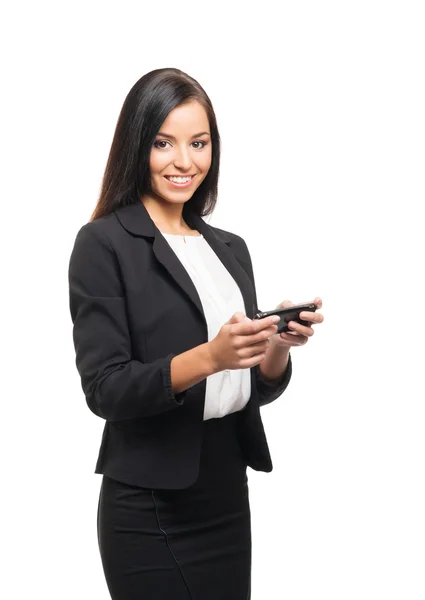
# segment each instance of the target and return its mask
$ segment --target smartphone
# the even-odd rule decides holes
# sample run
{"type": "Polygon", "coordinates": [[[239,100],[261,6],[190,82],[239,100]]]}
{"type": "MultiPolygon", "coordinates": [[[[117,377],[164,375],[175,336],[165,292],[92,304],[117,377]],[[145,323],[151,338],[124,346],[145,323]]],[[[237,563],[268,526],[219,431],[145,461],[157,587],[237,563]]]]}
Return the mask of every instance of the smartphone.
{"type": "Polygon", "coordinates": [[[288,325],[289,321],[294,321],[306,326],[310,326],[310,322],[300,318],[299,314],[304,311],[315,312],[318,307],[313,303],[308,303],[306,304],[296,305],[288,307],[264,312],[260,311],[255,314],[253,318],[256,319],[261,319],[269,316],[278,315],[281,320],[277,323],[278,329],[276,333],[289,332],[288,325]]]}

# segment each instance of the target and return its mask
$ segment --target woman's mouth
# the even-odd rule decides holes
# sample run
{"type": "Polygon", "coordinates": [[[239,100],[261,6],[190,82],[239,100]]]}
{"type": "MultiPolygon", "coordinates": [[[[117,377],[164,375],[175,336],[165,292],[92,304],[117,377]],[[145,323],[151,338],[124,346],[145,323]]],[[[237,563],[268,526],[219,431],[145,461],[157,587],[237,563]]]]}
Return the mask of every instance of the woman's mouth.
{"type": "Polygon", "coordinates": [[[192,176],[164,176],[164,177],[170,184],[171,185],[178,188],[186,188],[190,186],[195,176],[190,175],[192,176]]]}

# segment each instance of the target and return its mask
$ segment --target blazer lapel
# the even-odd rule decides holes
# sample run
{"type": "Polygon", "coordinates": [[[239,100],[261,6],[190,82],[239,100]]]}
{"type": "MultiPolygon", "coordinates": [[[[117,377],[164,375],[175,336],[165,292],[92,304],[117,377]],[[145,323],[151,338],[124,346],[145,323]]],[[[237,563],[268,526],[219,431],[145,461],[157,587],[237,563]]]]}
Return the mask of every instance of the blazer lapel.
{"type": "MultiPolygon", "coordinates": [[[[115,214],[123,227],[133,235],[146,237],[152,239],[152,249],[157,260],[167,271],[195,306],[205,321],[205,316],[200,298],[196,288],[186,270],[153,221],[142,202],[115,209],[115,214]]],[[[189,225],[199,231],[234,279],[239,287],[244,300],[245,314],[252,319],[255,309],[255,301],[253,284],[243,267],[245,257],[236,255],[229,235],[225,232],[211,226],[195,213],[191,213],[184,216],[189,225]]]]}

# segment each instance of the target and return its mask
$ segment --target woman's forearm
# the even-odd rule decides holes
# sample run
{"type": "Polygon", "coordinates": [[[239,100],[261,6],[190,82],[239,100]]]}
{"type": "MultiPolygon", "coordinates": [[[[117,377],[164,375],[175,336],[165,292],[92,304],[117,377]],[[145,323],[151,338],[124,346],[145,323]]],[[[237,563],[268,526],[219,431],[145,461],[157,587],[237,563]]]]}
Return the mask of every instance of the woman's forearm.
{"type": "MultiPolygon", "coordinates": [[[[171,372],[172,388],[174,393],[178,393],[183,391],[196,384],[205,378],[217,372],[210,353],[209,343],[205,343],[171,358],[171,372]]],[[[272,346],[272,341],[265,358],[259,365],[259,369],[262,377],[272,382],[281,378],[286,369],[288,364],[290,347],[286,347],[272,346]]]]}
{"type": "Polygon", "coordinates": [[[185,390],[201,381],[208,376],[217,372],[214,365],[209,348],[209,342],[197,346],[172,358],[171,363],[171,374],[172,388],[174,393],[178,393],[185,390]]]}
{"type": "Polygon", "coordinates": [[[288,364],[290,349],[290,347],[274,345],[272,341],[271,341],[266,353],[264,360],[259,365],[259,371],[262,377],[272,382],[280,379],[286,370],[288,364]]]}

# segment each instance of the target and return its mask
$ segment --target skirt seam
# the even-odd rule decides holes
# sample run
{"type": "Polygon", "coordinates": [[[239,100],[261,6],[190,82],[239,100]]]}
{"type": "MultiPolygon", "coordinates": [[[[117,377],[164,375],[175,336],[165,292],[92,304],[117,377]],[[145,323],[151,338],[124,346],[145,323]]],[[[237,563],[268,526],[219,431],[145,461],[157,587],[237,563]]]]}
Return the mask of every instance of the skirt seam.
{"type": "Polygon", "coordinates": [[[168,536],[165,530],[161,526],[159,518],[158,510],[154,495],[154,490],[152,489],[151,491],[153,503],[154,503],[156,519],[157,521],[158,527],[162,534],[164,535],[167,546],[178,568],[191,600],[194,600],[191,592],[182,570],[171,548],[169,541],[168,536]]]}

